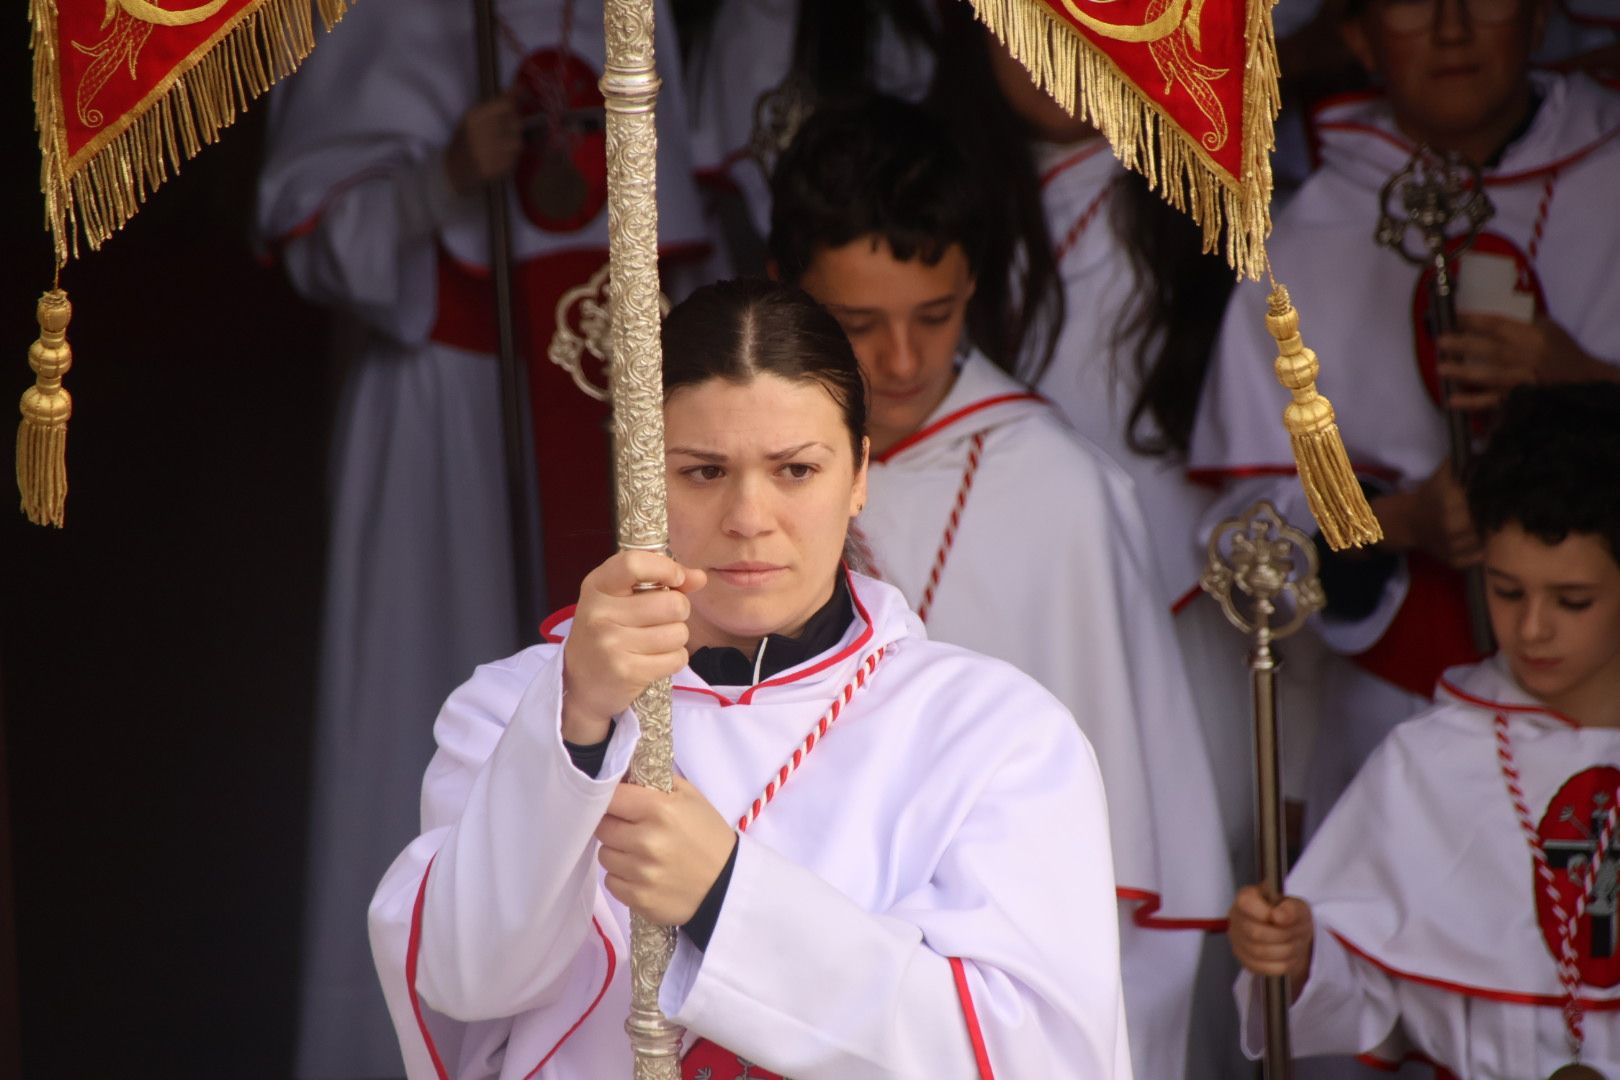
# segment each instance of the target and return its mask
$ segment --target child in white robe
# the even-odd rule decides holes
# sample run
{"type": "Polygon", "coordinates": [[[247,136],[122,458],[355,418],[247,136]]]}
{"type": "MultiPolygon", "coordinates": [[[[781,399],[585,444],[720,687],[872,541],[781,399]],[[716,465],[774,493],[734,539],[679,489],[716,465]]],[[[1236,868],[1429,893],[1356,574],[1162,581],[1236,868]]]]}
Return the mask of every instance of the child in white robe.
{"type": "Polygon", "coordinates": [[[670,315],[664,333],[670,549],[678,560],[636,550],[613,557],[584,581],[579,605],[549,621],[547,643],[483,668],[447,702],[435,727],[439,750],[423,781],[423,830],[381,882],[370,915],[377,963],[412,1077],[583,1079],[628,1075],[628,913],[682,929],[658,998],[664,1012],[686,1028],[684,1079],[1079,1076],[1129,1080],[1105,808],[1095,760],[1062,704],[1011,666],[927,638],[897,589],[838,567],[849,523],[866,498],[863,388],[855,358],[835,322],[800,291],[765,282],[735,282],[701,289],[670,315]],[[673,674],[674,793],[620,783],[640,733],[630,702],[651,679],[673,674]]]}
{"type": "Polygon", "coordinates": [[[878,574],[901,589],[935,637],[1004,658],[1034,677],[1069,707],[1096,750],[1110,797],[1126,998],[1135,1070],[1141,1076],[1182,1076],[1202,932],[1217,927],[1231,881],[1210,768],[1144,522],[1127,475],[1069,428],[1050,405],[974,349],[959,355],[969,300],[984,277],[982,211],[968,167],[943,128],[919,108],[888,98],[872,98],[818,111],[786,153],[773,176],[772,256],[776,271],[827,305],[849,336],[872,391],[872,499],[859,521],[878,574]]]}
{"type": "MultiPolygon", "coordinates": [[[[1456,6],[1361,0],[1342,23],[1347,42],[1384,84],[1384,92],[1329,102],[1315,118],[1323,164],[1279,217],[1269,247],[1271,262],[1301,313],[1303,338],[1323,359],[1321,388],[1335,405],[1341,433],[1387,537],[1370,555],[1323,556],[1329,610],[1313,624],[1326,644],[1358,665],[1325,665],[1307,812],[1317,823],[1389,725],[1423,707],[1440,670],[1479,657],[1469,638],[1461,570],[1479,560],[1479,541],[1448,463],[1447,404],[1470,411],[1481,424],[1505,390],[1518,383],[1620,378],[1620,273],[1612,272],[1620,245],[1620,218],[1604,212],[1620,179],[1620,96],[1583,77],[1532,73],[1527,64],[1541,26],[1540,4],[1492,2],[1464,20],[1456,6]],[[1429,331],[1426,276],[1373,240],[1383,183],[1404,166],[1420,140],[1480,165],[1495,213],[1458,267],[1460,332],[1438,343],[1429,331]],[[1441,379],[1458,383],[1451,401],[1441,400],[1441,379]],[[1425,10],[1433,17],[1413,30],[1407,22],[1425,10]]],[[[1296,525],[1315,529],[1294,472],[1272,368],[1277,349],[1264,324],[1265,288],[1243,286],[1234,292],[1200,406],[1189,461],[1195,476],[1227,484],[1205,526],[1264,495],[1296,525]]]]}
{"type": "MultiPolygon", "coordinates": [[[[512,174],[519,193],[510,206],[521,352],[528,361],[543,493],[546,560],[565,569],[552,586],[569,588],[612,547],[605,410],[546,358],[557,298],[606,264],[607,231],[598,76],[603,63],[602,6],[580,0],[501,0],[496,4],[501,97],[478,104],[472,5],[389,0],[356,5],[295,76],[273,91],[266,160],[259,190],[258,232],[303,297],[336,309],[335,350],[344,366],[330,457],[330,515],[316,699],[297,1076],[309,1080],[398,1074],[398,1055],[364,941],[356,934],[376,878],[416,828],[409,804],[432,748],[425,718],[480,660],[513,650],[534,633],[521,631],[515,586],[482,181],[512,174]],[[554,120],[540,94],[559,71],[574,97],[558,120],[575,150],[564,165],[552,142],[530,137],[554,120]]],[[[683,141],[670,136],[659,143],[660,228],[668,254],[705,239],[683,141]]],[[[685,128],[671,20],[660,3],[658,59],[666,75],[657,110],[667,133],[685,128]]]]}
{"type": "Polygon", "coordinates": [[[1231,912],[1232,945],[1247,969],[1235,991],[1248,1016],[1244,1042],[1252,1053],[1262,1049],[1259,975],[1288,975],[1291,989],[1290,1032],[1296,1055],[1357,1054],[1384,1068],[1412,1056],[1467,1080],[1544,1078],[1575,1058],[1606,1076],[1620,1075],[1620,954],[1616,929],[1616,808],[1620,801],[1620,487],[1620,386],[1597,385],[1515,390],[1498,431],[1468,481],[1470,509],[1483,531],[1490,614],[1501,652],[1489,660],[1452,669],[1438,682],[1434,707],[1396,727],[1369,759],[1312,840],[1286,883],[1290,897],[1272,906],[1255,886],[1243,889],[1231,912]]]}

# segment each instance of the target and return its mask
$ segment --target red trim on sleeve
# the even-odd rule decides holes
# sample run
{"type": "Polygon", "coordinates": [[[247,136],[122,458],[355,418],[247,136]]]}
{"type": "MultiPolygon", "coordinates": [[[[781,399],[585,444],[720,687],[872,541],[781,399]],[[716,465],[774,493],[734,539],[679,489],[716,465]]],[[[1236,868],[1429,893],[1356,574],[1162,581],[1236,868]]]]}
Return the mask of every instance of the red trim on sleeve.
{"type": "Polygon", "coordinates": [[[1179,615],[1195,601],[1204,591],[1201,585],[1195,584],[1171,604],[1170,609],[1172,616],[1179,615]]]}
{"type": "Polygon", "coordinates": [[[290,241],[304,237],[314,232],[332,204],[349,190],[367,181],[387,176],[396,166],[376,165],[362,170],[335,183],[322,198],[319,204],[304,219],[269,240],[270,244],[278,249],[290,241]]]}
{"type": "Polygon", "coordinates": [[[551,614],[539,625],[539,633],[542,639],[549,643],[560,643],[564,641],[564,637],[554,632],[558,625],[573,618],[578,604],[571,604],[551,614]]]}
{"type": "Polygon", "coordinates": [[[604,948],[606,957],[606,971],[602,985],[596,996],[586,1010],[579,1018],[559,1039],[535,1067],[525,1076],[524,1080],[532,1080],[582,1025],[604,997],[613,979],[616,968],[616,953],[598,920],[593,915],[592,924],[604,948]]]}
{"type": "MultiPolygon", "coordinates": [[[[1332,936],[1351,953],[1390,976],[1444,991],[1469,997],[1506,1003],[1563,1009],[1567,1000],[1562,994],[1533,994],[1478,987],[1400,970],[1382,961],[1356,945],[1337,931],[1329,929],[1332,936]]],[[[1620,998],[1601,999],[1581,998],[1579,1003],[1587,1011],[1611,1012],[1620,1011],[1620,998]]]]}
{"type": "Polygon", "coordinates": [[[973,1048],[980,1080],[994,1080],[994,1075],[985,1041],[967,980],[964,962],[959,957],[950,957],[949,961],[957,993],[973,1048]]]}
{"type": "Polygon", "coordinates": [[[406,987],[418,1027],[438,1077],[442,1080],[451,1080],[424,1019],[420,999],[415,990],[415,985],[420,945],[423,910],[427,880],[437,856],[435,854],[424,871],[413,906],[406,960],[406,987]]]}
{"type": "Polygon", "coordinates": [[[1434,1071],[1435,1080],[1458,1080],[1456,1075],[1423,1054],[1414,1051],[1406,1054],[1398,1061],[1392,1061],[1378,1057],[1370,1053],[1358,1055],[1356,1059],[1359,1063],[1382,1072],[1397,1073],[1405,1063],[1415,1063],[1430,1066],[1434,1071]]]}
{"type": "MultiPolygon", "coordinates": [[[[406,960],[406,982],[418,1028],[440,1080],[451,1080],[425,1021],[420,998],[415,989],[421,938],[423,910],[427,880],[437,856],[435,855],[424,872],[413,907],[406,960]]],[[[605,951],[606,971],[601,988],[583,1014],[564,1033],[533,1070],[526,1074],[525,1080],[532,1080],[566,1042],[581,1026],[602,1000],[612,982],[617,966],[615,950],[598,920],[593,915],[592,922],[605,951]]]]}
{"type": "Polygon", "coordinates": [[[881,454],[874,455],[873,460],[880,464],[885,464],[904,451],[929,438],[966,417],[996,405],[1010,402],[1027,400],[1045,402],[1045,398],[1033,392],[1015,392],[990,397],[974,403],[953,412],[900,440],[881,454]]]}
{"type": "MultiPolygon", "coordinates": [[[[1185,475],[1189,481],[1208,486],[1219,486],[1229,480],[1262,477],[1297,476],[1297,467],[1291,463],[1200,467],[1187,469],[1185,475]]],[[[1389,483],[1396,483],[1402,478],[1402,472],[1394,467],[1375,464],[1352,462],[1352,469],[1358,475],[1363,475],[1389,483]]]]}
{"type": "Polygon", "coordinates": [[[1116,896],[1120,901],[1138,905],[1132,913],[1132,920],[1135,925],[1146,929],[1170,931],[1196,930],[1208,933],[1226,933],[1228,929],[1228,920],[1224,918],[1171,918],[1158,916],[1162,901],[1161,896],[1154,892],[1120,885],[1116,890],[1116,896]]]}

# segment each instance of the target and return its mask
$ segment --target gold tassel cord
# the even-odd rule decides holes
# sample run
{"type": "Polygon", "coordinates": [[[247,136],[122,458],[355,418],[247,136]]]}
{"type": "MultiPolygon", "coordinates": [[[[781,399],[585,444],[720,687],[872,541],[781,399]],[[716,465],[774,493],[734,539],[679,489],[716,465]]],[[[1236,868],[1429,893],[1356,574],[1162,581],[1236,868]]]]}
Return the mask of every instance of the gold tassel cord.
{"type": "Polygon", "coordinates": [[[1068,112],[1085,118],[1103,134],[1124,166],[1139,171],[1169,204],[1188,215],[1202,228],[1205,251],[1223,251],[1227,261],[1238,273],[1258,281],[1266,266],[1265,241],[1270,230],[1271,150],[1274,144],[1273,124],[1280,108],[1275,38],[1269,14],[1270,0],[1247,0],[1242,175],[1234,182],[1213,161],[1200,141],[1183,130],[1129,80],[1109,57],[1040,0],[970,0],[978,18],[1030,72],[1032,79],[1068,112]]]}
{"type": "Polygon", "coordinates": [[[1274,368],[1279,382],[1291,392],[1293,399],[1284,412],[1284,423],[1289,433],[1300,481],[1325,541],[1336,551],[1378,542],[1384,536],[1349,462],[1330,401],[1318,392],[1315,385],[1320,366],[1314,351],[1305,346],[1299,331],[1299,316],[1285,287],[1275,284],[1268,298],[1267,328],[1280,347],[1274,368]]]}
{"type": "Polygon", "coordinates": [[[67,483],[65,459],[67,423],[72,411],[71,397],[61,383],[73,360],[65,335],[72,311],[66,292],[57,287],[42,294],[36,310],[41,334],[29,349],[29,364],[36,374],[36,383],[25,391],[19,404],[22,417],[18,432],[16,466],[22,510],[33,524],[63,526],[67,483]]]}

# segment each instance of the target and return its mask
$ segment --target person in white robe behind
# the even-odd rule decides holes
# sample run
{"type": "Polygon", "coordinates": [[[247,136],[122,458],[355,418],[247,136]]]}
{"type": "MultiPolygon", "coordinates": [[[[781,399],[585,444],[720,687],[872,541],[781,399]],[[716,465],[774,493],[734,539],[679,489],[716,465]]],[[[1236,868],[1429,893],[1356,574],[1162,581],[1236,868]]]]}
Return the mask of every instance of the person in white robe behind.
{"type": "Polygon", "coordinates": [[[804,118],[821,101],[869,88],[915,101],[924,97],[934,68],[934,11],[926,0],[717,0],[697,6],[682,28],[693,159],[705,184],[734,189],[741,197],[750,229],[762,242],[770,222],[769,169],[804,118]]]}
{"type": "MultiPolygon", "coordinates": [[[[473,5],[389,0],[356,5],[300,70],[273,93],[256,228],[302,296],[335,309],[335,352],[344,369],[330,456],[330,515],[317,683],[296,1075],[302,1080],[398,1076],[398,1051],[360,927],[377,877],[417,828],[410,804],[432,747],[427,718],[482,659],[511,651],[533,636],[519,629],[482,185],[502,175],[517,179],[510,209],[521,354],[531,362],[531,383],[548,564],[581,569],[555,578],[569,589],[612,548],[604,411],[546,358],[557,297],[606,263],[607,232],[600,95],[594,84],[603,64],[602,5],[571,0],[500,0],[495,4],[502,96],[477,103],[473,5]]],[[[662,248],[671,253],[704,239],[682,139],[660,141],[659,187],[662,248]]],[[[671,21],[659,2],[660,124],[671,134],[685,128],[671,21]]]]}
{"type": "Polygon", "coordinates": [[[1272,906],[1255,886],[1242,890],[1231,912],[1231,941],[1247,970],[1235,990],[1248,1016],[1245,1045],[1255,1054],[1263,1047],[1259,976],[1287,975],[1291,989],[1290,1030],[1296,1055],[1357,1054],[1386,1068],[1408,1057],[1426,1060],[1465,1080],[1519,1080],[1550,1075],[1575,1058],[1607,1077],[1620,1075],[1620,942],[1616,932],[1620,790],[1620,463],[1620,386],[1597,384],[1517,390],[1467,485],[1471,511],[1485,534],[1484,564],[1498,656],[1445,673],[1432,709],[1397,726],[1366,762],[1287,879],[1289,897],[1272,906]]]}
{"type": "Polygon", "coordinates": [[[1193,986],[1204,931],[1220,928],[1232,882],[1209,764],[1141,513],[1124,472],[1068,428],[1050,405],[975,351],[957,356],[983,253],[982,205],[966,164],[942,127],[918,107],[876,96],[817,111],[784,155],[773,178],[772,267],[827,306],[851,340],[871,391],[872,499],[858,522],[878,575],[900,588],[934,636],[1014,662],[1066,704],[1096,750],[1110,801],[1125,990],[1136,1074],[1163,1078],[1184,1076],[1193,986]]]}
{"type": "Polygon", "coordinates": [[[801,291],[765,281],[709,285],[675,308],[663,328],[671,554],[621,552],[586,577],[577,607],[549,621],[549,642],[483,668],[449,698],[434,727],[440,748],[424,779],[422,835],[400,855],[379,886],[370,912],[373,949],[411,1077],[589,1078],[628,1075],[632,1056],[622,1027],[630,991],[626,940],[630,911],[681,930],[660,1006],[687,1030],[683,1078],[1011,1077],[1069,1075],[1124,1080],[1132,1076],[1121,993],[1106,805],[1095,759],[1067,709],[1014,667],[928,638],[897,589],[840,567],[849,524],[866,499],[865,393],[856,359],[836,322],[801,291]],[[631,701],[650,681],[673,675],[676,790],[670,795],[621,783],[640,731],[631,701]]]}
{"type": "MultiPolygon", "coordinates": [[[[1323,358],[1321,389],[1333,402],[1348,452],[1386,534],[1374,552],[1336,556],[1319,544],[1329,608],[1313,625],[1329,648],[1355,659],[1358,669],[1325,665],[1319,719],[1307,818],[1318,823],[1359,765],[1394,723],[1423,707],[1441,670],[1479,657],[1469,638],[1460,572],[1480,559],[1480,542],[1448,462],[1446,405],[1468,410],[1483,425],[1504,392],[1516,384],[1620,379],[1619,217],[1607,213],[1620,176],[1620,96],[1584,77],[1534,73],[1528,67],[1544,14],[1537,0],[1471,0],[1465,12],[1454,0],[1353,0],[1341,23],[1348,44],[1384,84],[1383,92],[1330,102],[1316,116],[1323,163],[1278,219],[1268,250],[1278,279],[1288,285],[1301,316],[1304,339],[1323,358]],[[1373,243],[1381,188],[1407,161],[1420,141],[1480,165],[1495,213],[1457,269],[1461,332],[1438,342],[1429,330],[1426,280],[1397,254],[1373,243]],[[1456,380],[1457,395],[1441,401],[1441,379],[1456,380]]],[[[1264,495],[1295,525],[1314,532],[1277,411],[1281,400],[1272,368],[1277,346],[1264,328],[1265,289],[1241,287],[1233,295],[1200,405],[1189,462],[1195,475],[1228,485],[1204,527],[1264,495]]]]}

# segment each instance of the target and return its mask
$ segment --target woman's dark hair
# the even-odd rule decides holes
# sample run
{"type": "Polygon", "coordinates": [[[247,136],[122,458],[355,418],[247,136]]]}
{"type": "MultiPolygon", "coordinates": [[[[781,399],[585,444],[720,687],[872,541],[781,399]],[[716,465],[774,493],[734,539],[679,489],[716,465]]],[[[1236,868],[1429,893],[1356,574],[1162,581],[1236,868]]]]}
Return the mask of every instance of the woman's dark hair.
{"type": "Polygon", "coordinates": [[[982,264],[985,239],[979,199],[968,165],[947,132],[922,109],[888,96],[875,95],[819,109],[803,126],[774,169],[772,180],[772,220],[768,248],[782,278],[796,282],[807,272],[818,248],[837,248],[866,236],[883,237],[898,260],[936,264],[953,244],[961,246],[975,275],[982,264]]]}
{"type": "Polygon", "coordinates": [[[996,80],[987,46],[987,33],[975,20],[968,3],[941,4],[939,58],[927,104],[954,135],[981,193],[986,241],[976,289],[967,314],[968,333],[980,350],[1005,371],[1021,371],[1033,382],[1051,361],[1064,320],[1065,302],[1048,228],[1039,175],[1029,145],[1034,133],[1003,97],[996,80]]]}
{"type": "Polygon", "coordinates": [[[698,289],[673,309],[664,321],[662,334],[664,395],[667,401],[674,392],[718,378],[742,384],[761,374],[771,374],[790,381],[815,383],[825,390],[841,411],[850,436],[855,466],[859,469],[867,414],[865,385],[854,353],[839,323],[808,294],[794,286],[759,278],[718,282],[698,289]]]}
{"type": "Polygon", "coordinates": [[[1145,455],[1186,457],[1207,367],[1236,276],[1219,255],[1203,252],[1202,230],[1188,215],[1169,206],[1138,173],[1129,172],[1118,180],[1112,197],[1111,218],[1117,241],[1129,254],[1136,284],[1135,301],[1122,310],[1112,332],[1116,372],[1125,359],[1123,351],[1127,345],[1136,391],[1128,414],[1125,438],[1132,450],[1145,455]],[[1150,417],[1155,432],[1143,434],[1143,421],[1150,417]]]}
{"type": "Polygon", "coordinates": [[[1472,464],[1466,486],[1470,511],[1476,527],[1486,535],[1512,523],[1551,546],[1560,543],[1571,533],[1595,534],[1606,542],[1610,555],[1620,563],[1620,383],[1598,383],[1518,388],[1508,396],[1489,444],[1472,464]]]}

